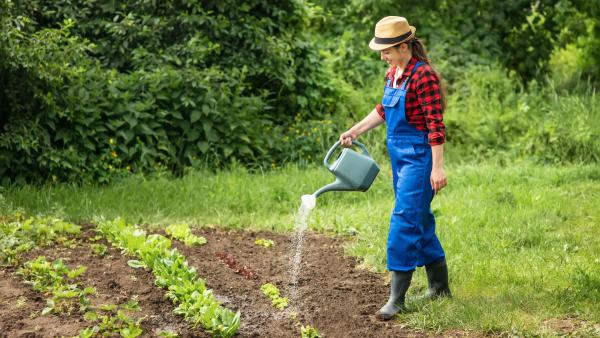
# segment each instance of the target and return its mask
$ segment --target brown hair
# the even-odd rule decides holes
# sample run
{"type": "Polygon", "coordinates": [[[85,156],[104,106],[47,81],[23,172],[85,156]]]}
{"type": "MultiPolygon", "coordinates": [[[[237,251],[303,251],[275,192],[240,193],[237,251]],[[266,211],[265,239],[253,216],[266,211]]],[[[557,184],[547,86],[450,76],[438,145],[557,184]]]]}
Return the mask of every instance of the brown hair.
{"type": "MultiPolygon", "coordinates": [[[[436,71],[431,61],[428,57],[424,46],[420,39],[414,36],[414,38],[406,42],[411,50],[412,56],[425,63],[429,65],[432,69],[432,70],[438,78],[440,82],[440,90],[442,110],[445,111],[446,107],[446,90],[444,81],[439,72],[436,71]]],[[[394,47],[399,48],[401,44],[399,44],[394,47]]]]}

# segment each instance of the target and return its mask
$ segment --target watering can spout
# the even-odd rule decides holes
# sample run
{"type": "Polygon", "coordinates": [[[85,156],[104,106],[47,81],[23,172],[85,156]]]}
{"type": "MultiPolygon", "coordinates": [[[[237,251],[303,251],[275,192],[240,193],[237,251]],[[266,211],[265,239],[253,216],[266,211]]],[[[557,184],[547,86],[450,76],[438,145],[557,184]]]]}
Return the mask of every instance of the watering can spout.
{"type": "Polygon", "coordinates": [[[347,191],[354,190],[353,187],[346,183],[338,179],[336,179],[336,181],[322,187],[314,193],[312,194],[316,197],[318,197],[322,194],[326,192],[333,191],[347,191]]]}

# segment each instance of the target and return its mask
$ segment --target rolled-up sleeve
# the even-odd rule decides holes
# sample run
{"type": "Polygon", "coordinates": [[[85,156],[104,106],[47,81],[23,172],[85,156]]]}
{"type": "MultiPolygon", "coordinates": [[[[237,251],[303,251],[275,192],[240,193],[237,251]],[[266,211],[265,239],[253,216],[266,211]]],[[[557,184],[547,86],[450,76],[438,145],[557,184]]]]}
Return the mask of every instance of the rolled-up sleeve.
{"type": "Polygon", "coordinates": [[[445,143],[445,126],[443,122],[443,113],[441,91],[440,82],[438,77],[431,69],[425,69],[419,78],[417,84],[417,96],[419,104],[424,114],[426,124],[428,131],[428,141],[430,145],[439,145],[445,143]]]}
{"type": "Polygon", "coordinates": [[[375,109],[379,115],[382,119],[385,119],[385,113],[383,105],[380,103],[378,103],[375,107],[375,109]]]}

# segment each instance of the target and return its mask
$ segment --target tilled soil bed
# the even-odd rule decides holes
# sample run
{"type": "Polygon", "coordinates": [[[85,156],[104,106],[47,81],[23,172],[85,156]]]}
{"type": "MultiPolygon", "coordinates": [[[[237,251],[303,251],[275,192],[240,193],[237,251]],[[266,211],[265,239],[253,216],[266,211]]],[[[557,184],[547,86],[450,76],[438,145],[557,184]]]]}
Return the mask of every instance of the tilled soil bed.
{"type": "Polygon", "coordinates": [[[299,337],[299,323],[317,328],[324,337],[411,337],[424,335],[406,329],[394,322],[379,322],[373,315],[381,305],[387,301],[389,290],[380,275],[359,269],[355,259],[344,256],[342,239],[311,233],[305,234],[302,256],[302,266],[298,283],[298,304],[294,304],[298,317],[294,320],[285,313],[274,308],[267,297],[260,290],[260,286],[266,283],[274,283],[281,291],[283,296],[287,296],[290,278],[290,236],[266,232],[234,231],[204,229],[196,233],[207,238],[208,244],[198,247],[188,247],[180,243],[175,243],[176,247],[184,253],[190,263],[198,269],[199,275],[204,276],[208,286],[213,289],[225,306],[242,312],[242,326],[239,332],[241,337],[299,337]],[[245,266],[255,272],[257,278],[249,279],[228,266],[214,255],[226,252],[235,257],[239,266],[245,266]],[[253,243],[258,238],[272,239],[276,242],[275,246],[266,249],[253,243]]]}
{"type": "MultiPolygon", "coordinates": [[[[91,286],[96,288],[97,295],[89,297],[92,305],[113,304],[120,304],[132,299],[137,300],[142,311],[127,313],[133,317],[144,318],[141,325],[146,337],[156,336],[161,330],[178,332],[181,337],[211,337],[200,329],[194,329],[181,318],[172,313],[174,306],[169,300],[164,298],[165,291],[154,285],[154,277],[151,272],[129,267],[127,261],[133,258],[125,256],[103,240],[98,241],[108,247],[107,253],[103,258],[94,254],[89,239],[97,234],[87,225],[86,230],[73,248],[55,246],[35,249],[23,256],[23,262],[44,255],[49,262],[59,258],[72,269],[79,265],[86,266],[88,270],[78,279],[83,287],[91,286]]],[[[0,270],[0,337],[47,337],[76,336],[81,329],[92,326],[81,314],[61,315],[40,315],[46,304],[45,296],[32,290],[30,286],[24,283],[20,276],[14,275],[16,268],[0,270]]]]}
{"type": "MultiPolygon", "coordinates": [[[[278,311],[260,290],[261,284],[272,283],[278,287],[284,297],[288,296],[290,275],[289,251],[291,244],[290,236],[268,232],[231,231],[206,228],[194,231],[208,240],[207,244],[190,248],[175,240],[172,245],[182,252],[223,305],[242,314],[238,337],[300,337],[300,325],[310,325],[318,329],[324,337],[419,337],[426,334],[407,329],[397,321],[381,322],[372,316],[386,300],[389,292],[381,275],[358,269],[355,259],[343,256],[343,239],[308,233],[304,241],[301,272],[298,284],[298,302],[292,305],[296,313],[295,319],[289,311],[278,311]],[[253,243],[260,238],[273,239],[276,244],[269,249],[253,243]]],[[[143,318],[142,325],[145,337],[155,336],[162,330],[175,331],[182,337],[210,337],[200,328],[193,328],[180,317],[173,314],[174,305],[164,297],[165,291],[155,286],[152,272],[129,267],[126,262],[133,257],[125,257],[117,250],[109,246],[108,256],[100,257],[92,253],[89,240],[95,233],[86,225],[84,235],[74,248],[57,246],[35,249],[26,255],[25,260],[44,255],[49,260],[61,257],[71,268],[84,264],[88,269],[80,278],[82,285],[96,287],[98,295],[91,297],[93,304],[120,303],[132,298],[138,300],[142,311],[131,313],[134,317],[143,318]]],[[[81,315],[40,315],[46,304],[43,296],[35,292],[14,274],[15,268],[0,270],[0,337],[47,337],[76,335],[81,329],[90,326],[81,315]]]]}

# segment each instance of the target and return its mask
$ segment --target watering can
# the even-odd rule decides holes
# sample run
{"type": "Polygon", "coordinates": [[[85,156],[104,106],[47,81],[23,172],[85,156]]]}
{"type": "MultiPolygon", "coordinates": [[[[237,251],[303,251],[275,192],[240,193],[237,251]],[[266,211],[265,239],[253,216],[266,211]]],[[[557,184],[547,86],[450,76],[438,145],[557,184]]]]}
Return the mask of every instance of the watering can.
{"type": "Polygon", "coordinates": [[[315,192],[313,196],[317,197],[322,194],[329,191],[367,191],[376,177],[380,170],[378,166],[362,143],[353,141],[353,144],[361,148],[361,153],[355,151],[349,148],[344,148],[336,160],[330,164],[329,161],[334,152],[340,145],[340,141],[337,141],[329,150],[326,155],[323,162],[325,166],[330,172],[336,176],[336,180],[334,182],[324,186],[315,192]]]}

